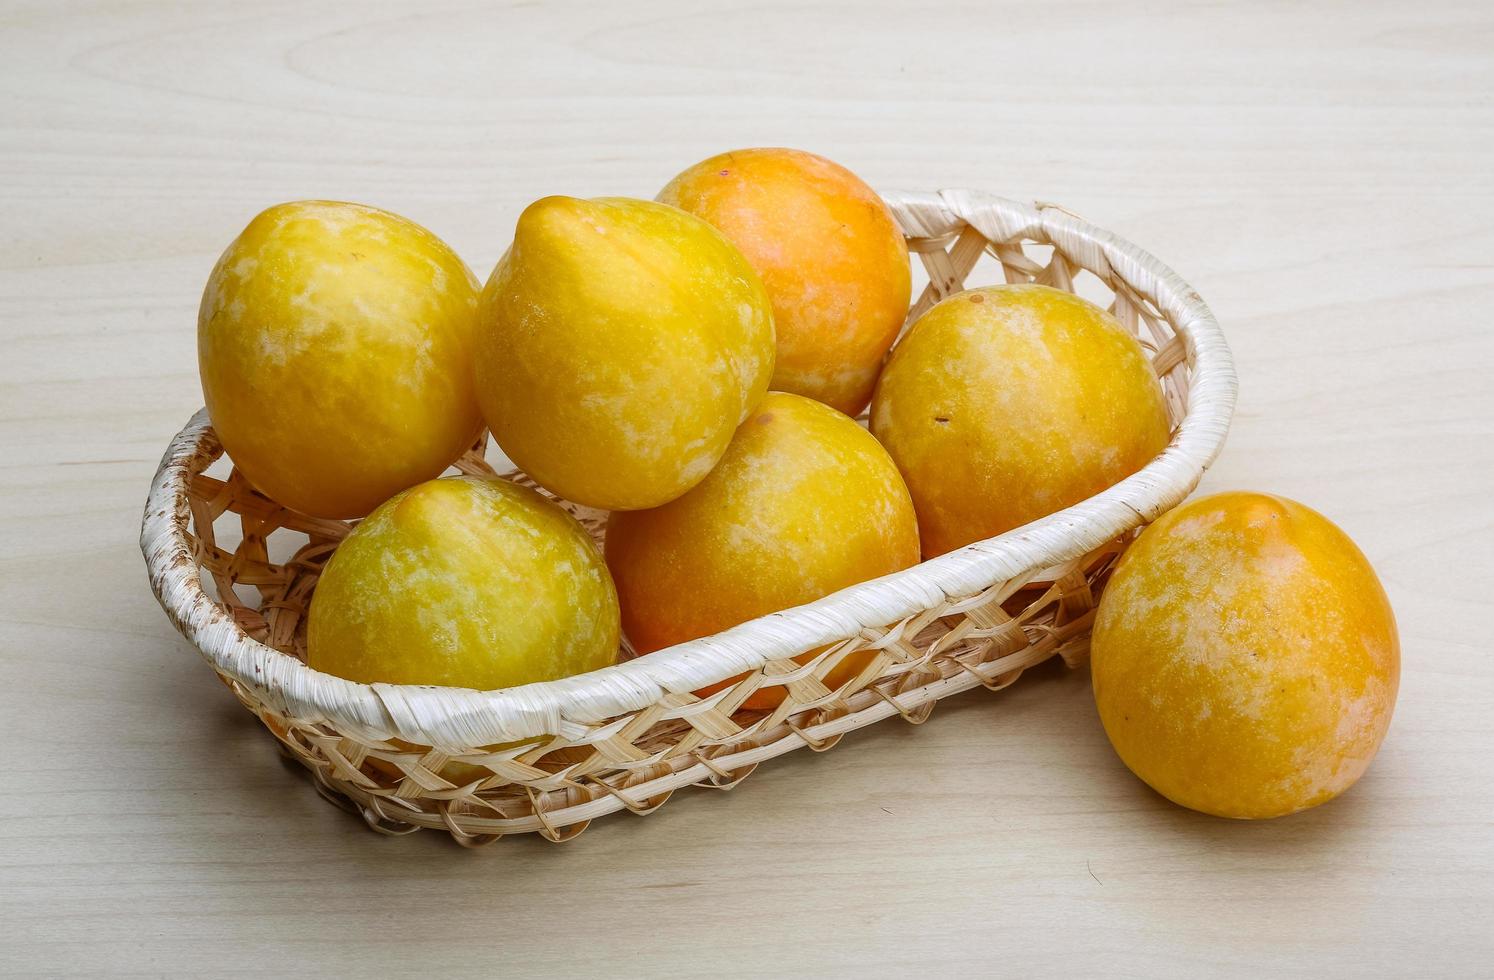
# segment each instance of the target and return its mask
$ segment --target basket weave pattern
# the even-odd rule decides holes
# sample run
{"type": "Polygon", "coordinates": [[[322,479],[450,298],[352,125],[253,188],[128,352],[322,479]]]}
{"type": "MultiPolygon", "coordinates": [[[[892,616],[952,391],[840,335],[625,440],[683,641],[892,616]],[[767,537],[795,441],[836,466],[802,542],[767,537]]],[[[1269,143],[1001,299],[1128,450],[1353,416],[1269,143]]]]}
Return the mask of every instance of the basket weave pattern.
{"type": "MultiPolygon", "coordinates": [[[[1217,326],[1197,296],[1154,258],[1054,207],[1030,206],[968,191],[887,198],[930,282],[909,312],[909,323],[935,302],[959,290],[982,254],[996,258],[1008,282],[1038,282],[1071,291],[1084,273],[1109,291],[1112,312],[1142,340],[1161,379],[1175,435],[1168,449],[1139,473],[1098,496],[1029,526],[795,609],[591,674],[499,692],[352,683],[305,668],[305,614],[318,574],[350,525],[289,512],[254,491],[235,470],[220,480],[203,472],[223,454],[204,411],[199,412],[168,449],[148,502],[141,539],[155,591],[175,625],[194,642],[243,704],[264,722],[286,754],[306,766],[321,793],[387,834],[442,828],[464,845],[480,845],[513,833],[536,832],[555,842],[574,838],[594,818],[623,808],[647,814],[683,785],[729,789],[769,758],[800,748],[828,750],[847,732],[895,715],[917,725],[928,718],[937,700],[977,686],[999,691],[1035,665],[1057,656],[1072,667],[1085,656],[1095,604],[1110,567],[1139,528],[1186,496],[1220,448],[1234,401],[1234,372],[1217,326]],[[860,651],[875,651],[859,674],[833,691],[822,682],[842,659],[860,651]],[[769,713],[742,708],[750,695],[765,685],[784,688],[783,704],[769,713]],[[704,699],[689,693],[745,672],[742,680],[704,699]],[[829,644],[822,654],[802,666],[791,657],[829,644]]],[[[482,454],[485,440],[455,464],[464,473],[492,473],[482,454]]],[[[606,515],[565,504],[600,542],[606,515]]]]}

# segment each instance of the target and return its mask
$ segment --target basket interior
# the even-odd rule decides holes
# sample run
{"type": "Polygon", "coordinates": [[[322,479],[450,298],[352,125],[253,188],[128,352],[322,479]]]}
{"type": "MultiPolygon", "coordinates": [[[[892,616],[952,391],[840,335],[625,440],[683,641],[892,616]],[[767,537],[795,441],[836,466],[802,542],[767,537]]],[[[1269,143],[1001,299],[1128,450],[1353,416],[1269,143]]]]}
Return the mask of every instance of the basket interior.
{"type": "MultiPolygon", "coordinates": [[[[763,759],[798,747],[829,748],[847,731],[895,713],[914,723],[924,721],[937,699],[978,684],[997,690],[1012,682],[1027,668],[1055,656],[1076,664],[1085,654],[1095,602],[1110,568],[1132,536],[1128,534],[1079,559],[952,600],[917,616],[848,638],[806,661],[772,660],[708,697],[674,692],[646,710],[594,721],[585,736],[551,737],[518,745],[439,747],[392,740],[372,740],[281,714],[251,688],[221,674],[243,703],[260,717],[287,753],[310,769],[325,796],[361,814],[374,829],[394,833],[428,827],[445,829],[464,844],[485,843],[506,833],[536,831],[555,841],[575,836],[593,815],[621,808],[647,813],[681,785],[733,786],[763,759]],[[831,689],[824,679],[851,655],[863,664],[855,676],[831,689]],[[783,699],[776,708],[753,708],[755,692],[777,688],[783,699]]],[[[352,523],[310,518],[285,510],[253,490],[221,455],[191,480],[189,544],[206,592],[249,637],[304,662],[306,612],[321,569],[352,523]]],[[[904,328],[937,301],[971,284],[1037,282],[1077,293],[1109,309],[1146,347],[1160,378],[1174,431],[1186,412],[1189,371],[1183,341],[1152,304],[1118,280],[1103,280],[1048,244],[989,242],[971,226],[941,238],[908,240],[915,263],[915,299],[904,328]]],[[[451,471],[493,473],[486,435],[451,471]]],[[[601,543],[606,514],[560,501],[601,543]]],[[[533,487],[521,472],[502,475],[533,487]]]]}

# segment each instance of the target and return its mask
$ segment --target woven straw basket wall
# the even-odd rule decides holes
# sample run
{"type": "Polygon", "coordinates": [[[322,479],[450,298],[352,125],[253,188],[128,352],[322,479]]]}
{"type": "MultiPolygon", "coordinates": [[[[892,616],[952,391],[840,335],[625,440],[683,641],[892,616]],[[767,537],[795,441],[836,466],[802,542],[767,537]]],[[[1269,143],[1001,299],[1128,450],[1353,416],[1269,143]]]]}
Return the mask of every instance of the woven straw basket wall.
{"type": "MultiPolygon", "coordinates": [[[[575,837],[597,816],[624,808],[646,814],[683,786],[732,787],[766,760],[798,748],[825,751],[851,730],[894,716],[920,724],[938,700],[978,685],[997,691],[1052,656],[1074,665],[1084,657],[1098,593],[1111,565],[1139,528],[1187,496],[1222,445],[1234,403],[1235,379],[1228,349],[1211,314],[1191,288],[1149,254],[1054,207],[1026,205],[971,191],[892,195],[887,198],[930,282],[909,313],[909,323],[936,301],[959,290],[982,254],[995,257],[1009,282],[1037,281],[1069,290],[1086,274],[1090,299],[1103,287],[1118,318],[1137,334],[1152,356],[1175,428],[1170,446],[1143,470],[1095,497],[1031,525],[797,608],[587,675],[494,692],[353,683],[304,666],[304,614],[321,567],[350,526],[291,513],[251,490],[235,472],[218,479],[206,472],[223,454],[204,411],[197,414],[169,446],[149,496],[141,536],[152,587],[172,621],[277,738],[284,752],[307,766],[321,792],[387,834],[442,828],[464,845],[486,844],[506,834],[536,832],[555,842],[575,837]],[[876,651],[860,674],[833,691],[821,682],[844,657],[861,650],[876,651]],[[741,707],[763,685],[782,686],[787,696],[770,714],[741,707]],[[745,672],[745,678],[704,699],[691,693],[745,672]],[[828,645],[822,654],[801,667],[792,656],[828,645]]],[[[465,472],[491,472],[478,447],[456,465],[465,472]]],[[[599,537],[603,515],[570,508],[599,537]]]]}

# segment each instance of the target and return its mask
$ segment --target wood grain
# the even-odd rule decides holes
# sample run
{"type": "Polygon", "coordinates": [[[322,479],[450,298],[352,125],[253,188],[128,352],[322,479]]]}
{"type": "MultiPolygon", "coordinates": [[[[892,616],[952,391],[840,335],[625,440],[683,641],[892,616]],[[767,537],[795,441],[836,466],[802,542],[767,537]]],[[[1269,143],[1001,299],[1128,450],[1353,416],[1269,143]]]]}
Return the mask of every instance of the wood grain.
{"type": "Polygon", "coordinates": [[[0,712],[5,725],[0,823],[0,972],[164,975],[437,973],[740,975],[1000,972],[1027,975],[1488,975],[1494,971],[1494,668],[1486,654],[1494,565],[1494,328],[1494,12],[1485,3],[743,4],[49,4],[3,1],[0,8],[0,712]],[[504,249],[521,206],[544,193],[652,195],[676,170],[719,149],[752,144],[802,145],[841,160],[881,188],[973,187],[1060,203],[1149,247],[1201,289],[1231,336],[1243,382],[1235,431],[1204,488],[1264,488],[1309,502],[1343,525],[1378,566],[1400,619],[1406,666],[1397,717],[1380,758],[1358,788],[1320,810],[1266,824],[1220,822],[1169,807],[1125,772],[1103,739],[1082,672],[1041,671],[1007,692],[958,697],[924,726],[876,725],[827,756],[790,755],[728,794],[696,793],[645,819],[610,817],[564,848],[519,838],[470,855],[435,835],[383,840],[316,798],[168,625],[149,594],[135,540],[146,485],[165,442],[199,404],[193,333],[198,292],[217,253],[258,208],[314,195],[370,202],[426,223],[485,274],[504,249]]]}

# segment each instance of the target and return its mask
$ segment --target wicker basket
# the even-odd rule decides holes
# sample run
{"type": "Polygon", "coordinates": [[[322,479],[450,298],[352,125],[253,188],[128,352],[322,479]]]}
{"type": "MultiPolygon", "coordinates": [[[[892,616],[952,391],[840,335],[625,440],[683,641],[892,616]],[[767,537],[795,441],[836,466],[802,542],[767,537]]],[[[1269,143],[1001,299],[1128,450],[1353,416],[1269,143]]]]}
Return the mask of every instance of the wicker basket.
{"type": "MultiPolygon", "coordinates": [[[[1139,528],[1185,498],[1222,446],[1234,404],[1235,379],[1228,349],[1211,314],[1193,290],[1149,254],[1050,205],[1031,206],[967,191],[892,195],[887,200],[931,280],[909,313],[909,321],[961,286],[983,254],[997,259],[1008,282],[1037,281],[1072,291],[1081,272],[1094,277],[1083,289],[1093,298],[1103,285],[1115,314],[1150,350],[1175,428],[1169,447],[1141,471],[1089,500],[1021,528],[800,607],[589,674],[500,691],[353,683],[304,666],[304,614],[321,567],[350,525],[291,513],[253,491],[235,471],[217,479],[206,472],[223,453],[203,410],[174,439],[153,482],[140,539],[153,589],[171,620],[294,759],[307,766],[321,792],[387,834],[442,828],[464,845],[485,844],[507,834],[536,832],[555,842],[573,838],[596,817],[624,808],[647,814],[683,786],[732,787],[764,761],[803,746],[823,752],[850,731],[893,716],[921,724],[938,700],[979,685],[998,691],[1027,669],[1057,655],[1072,666],[1084,657],[1097,595],[1110,566],[1139,528]],[[860,674],[833,691],[821,682],[842,658],[860,649],[877,651],[860,674]],[[787,697],[769,714],[741,706],[762,685],[783,685],[787,697]],[[703,699],[691,693],[745,672],[745,679],[703,699]],[[802,667],[791,657],[827,645],[829,649],[802,667]]],[[[456,465],[464,472],[491,472],[478,446],[456,465]]],[[[570,508],[599,537],[602,514],[570,508]]]]}

